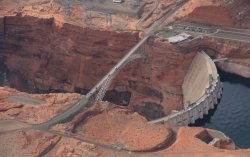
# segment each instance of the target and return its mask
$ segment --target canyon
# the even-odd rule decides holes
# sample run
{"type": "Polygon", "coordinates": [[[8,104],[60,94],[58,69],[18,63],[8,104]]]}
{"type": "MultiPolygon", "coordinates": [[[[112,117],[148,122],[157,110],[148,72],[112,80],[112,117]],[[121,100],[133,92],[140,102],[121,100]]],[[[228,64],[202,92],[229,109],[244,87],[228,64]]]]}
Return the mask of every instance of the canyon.
{"type": "MultiPolygon", "coordinates": [[[[65,24],[59,28],[57,22],[52,19],[38,19],[27,17],[4,17],[5,39],[1,41],[1,52],[2,63],[6,68],[11,86],[22,91],[26,91],[33,93],[50,91],[81,92],[84,94],[94,86],[123,55],[139,40],[139,34],[128,32],[117,32],[93,30],[86,28],[83,29],[76,26],[65,24]]],[[[145,47],[149,59],[147,61],[139,60],[129,65],[115,78],[107,95],[112,100],[118,104],[123,105],[124,101],[126,106],[140,112],[144,112],[143,105],[153,103],[162,104],[163,114],[168,114],[173,108],[177,110],[181,108],[182,98],[181,86],[186,72],[190,64],[195,53],[180,53],[178,48],[173,46],[164,44],[156,39],[151,39],[145,47]],[[169,52],[163,51],[168,48],[169,52]],[[127,98],[123,101],[122,98],[127,98]]]]}
{"type": "MultiPolygon", "coordinates": [[[[103,101],[94,103],[91,107],[82,112],[67,123],[58,124],[52,127],[48,131],[35,129],[30,126],[45,122],[67,109],[84,96],[143,36],[145,31],[156,21],[169,11],[176,2],[171,0],[159,0],[158,5],[152,1],[147,1],[141,16],[146,18],[142,20],[124,15],[112,15],[112,25],[106,23],[105,16],[99,12],[92,11],[92,22],[84,20],[86,8],[73,3],[71,7],[71,16],[65,17],[63,7],[58,1],[42,1],[26,0],[22,3],[6,0],[2,0],[0,4],[0,65],[1,85],[6,87],[0,87],[0,117],[1,121],[8,123],[13,130],[0,132],[0,156],[49,156],[53,157],[66,156],[160,156],[191,156],[204,157],[208,155],[215,157],[232,155],[239,157],[249,156],[249,149],[241,149],[236,146],[233,141],[221,132],[209,129],[185,126],[174,128],[166,124],[149,124],[148,121],[163,117],[184,108],[183,83],[193,60],[199,51],[204,50],[211,58],[218,58],[229,57],[228,61],[216,64],[221,70],[250,78],[249,67],[249,58],[250,47],[248,43],[205,37],[201,40],[172,44],[155,35],[150,37],[142,48],[146,55],[146,59],[139,59],[130,63],[115,77],[106,94],[103,101]],[[209,144],[214,138],[219,138],[218,144],[213,146],[209,144]]],[[[236,1],[224,1],[190,0],[180,10],[166,21],[166,25],[176,20],[199,22],[245,29],[249,29],[250,23],[248,1],[244,0],[236,1]],[[239,14],[239,10],[244,10],[239,14]]]]}

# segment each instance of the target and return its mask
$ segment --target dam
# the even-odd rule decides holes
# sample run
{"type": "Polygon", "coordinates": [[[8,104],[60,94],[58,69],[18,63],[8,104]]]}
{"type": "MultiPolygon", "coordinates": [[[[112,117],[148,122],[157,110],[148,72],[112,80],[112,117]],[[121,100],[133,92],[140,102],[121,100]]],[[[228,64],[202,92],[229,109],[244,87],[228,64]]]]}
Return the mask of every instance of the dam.
{"type": "Polygon", "coordinates": [[[249,129],[248,123],[250,119],[248,107],[249,80],[243,80],[233,75],[223,73],[218,69],[244,76],[249,76],[250,58],[250,23],[247,4],[245,0],[216,1],[180,0],[176,1],[168,0],[127,0],[120,3],[114,3],[110,0],[25,0],[21,1],[9,0],[1,0],[0,6],[0,129],[0,156],[8,157],[17,156],[77,157],[84,156],[96,157],[100,156],[109,157],[117,156],[144,157],[174,156],[197,157],[209,156],[213,157],[230,156],[241,157],[250,156],[250,150],[240,148],[250,148],[249,129]],[[229,67],[235,65],[233,69],[229,67]]]}
{"type": "Polygon", "coordinates": [[[249,134],[250,126],[247,122],[250,121],[250,106],[249,104],[250,100],[249,96],[250,90],[250,83],[249,79],[239,76],[232,74],[227,73],[220,71],[220,76],[223,83],[223,95],[219,104],[215,110],[210,112],[210,114],[201,119],[196,122],[194,126],[200,126],[214,129],[219,130],[227,134],[231,138],[235,141],[236,145],[242,148],[250,148],[250,138],[249,134]]]}
{"type": "Polygon", "coordinates": [[[172,114],[162,118],[148,122],[152,124],[159,123],[166,123],[172,126],[181,126],[190,124],[194,124],[197,119],[202,119],[204,115],[207,115],[210,109],[214,109],[215,105],[218,103],[218,99],[220,99],[222,95],[222,84],[214,62],[213,63],[212,59],[204,52],[197,54],[193,60],[190,66],[189,70],[185,76],[183,86],[182,84],[184,98],[183,100],[184,105],[184,109],[180,111],[176,111],[172,114]]]}

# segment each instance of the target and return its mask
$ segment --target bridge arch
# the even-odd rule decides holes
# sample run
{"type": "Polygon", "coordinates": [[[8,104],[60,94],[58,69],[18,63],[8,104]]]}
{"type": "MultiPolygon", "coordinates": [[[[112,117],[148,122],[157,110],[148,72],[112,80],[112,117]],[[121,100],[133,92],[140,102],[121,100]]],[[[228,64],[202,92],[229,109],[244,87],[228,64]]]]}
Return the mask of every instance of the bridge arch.
{"type": "Polygon", "coordinates": [[[144,45],[142,45],[136,52],[128,56],[125,61],[120,64],[115,65],[109,73],[107,73],[103,80],[102,80],[93,88],[91,90],[86,96],[86,98],[90,99],[94,101],[101,101],[104,97],[110,85],[113,80],[122,69],[128,64],[135,60],[140,59],[146,58],[145,49],[144,45]]]}

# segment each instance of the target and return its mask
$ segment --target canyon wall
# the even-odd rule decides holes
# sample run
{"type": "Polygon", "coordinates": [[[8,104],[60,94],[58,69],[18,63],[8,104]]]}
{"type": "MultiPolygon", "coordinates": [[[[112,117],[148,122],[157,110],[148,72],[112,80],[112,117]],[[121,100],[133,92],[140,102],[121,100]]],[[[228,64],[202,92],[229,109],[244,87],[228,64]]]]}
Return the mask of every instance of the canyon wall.
{"type": "Polygon", "coordinates": [[[240,75],[244,77],[249,77],[250,61],[249,56],[250,58],[250,46],[248,42],[241,42],[229,40],[220,39],[207,37],[204,37],[203,40],[198,39],[188,43],[189,44],[185,43],[180,44],[180,47],[182,47],[184,51],[204,51],[210,56],[213,58],[223,58],[225,57],[229,59],[223,63],[224,62],[217,63],[218,67],[219,68],[224,71],[240,75]]]}
{"type": "Polygon", "coordinates": [[[4,18],[5,17],[0,17],[0,38],[3,39],[4,37],[5,28],[4,27],[4,21],[5,23],[4,18]]]}
{"type": "Polygon", "coordinates": [[[6,17],[6,21],[5,26],[6,30],[5,35],[6,39],[1,41],[1,56],[5,58],[5,63],[13,75],[22,75],[29,86],[28,90],[36,88],[40,90],[55,89],[61,89],[73,92],[75,87],[81,87],[83,86],[88,89],[92,87],[138,40],[138,35],[137,33],[100,31],[96,30],[92,30],[87,28],[83,29],[72,25],[64,24],[60,25],[55,24],[53,19],[40,19],[32,17],[6,17]]]}
{"type": "MultiPolygon", "coordinates": [[[[4,38],[0,40],[0,53],[1,63],[6,66],[11,87],[24,91],[34,92],[53,91],[81,92],[84,94],[96,84],[139,40],[139,33],[134,31],[121,32],[117,31],[112,31],[96,30],[89,28],[83,28],[69,24],[60,22],[52,18],[38,18],[27,16],[6,16],[4,21],[0,25],[5,28],[4,34],[4,38]]],[[[178,47],[165,43],[154,38],[152,38],[143,46],[146,51],[147,59],[134,61],[127,65],[118,75],[112,83],[107,96],[119,105],[129,105],[129,108],[147,116],[152,115],[145,112],[148,107],[156,111],[154,115],[147,118],[155,118],[169,113],[173,109],[178,110],[182,109],[182,91],[181,86],[185,75],[195,53],[181,53],[178,47]]]]}
{"type": "Polygon", "coordinates": [[[250,28],[250,18],[249,13],[250,11],[248,6],[250,1],[246,0],[229,0],[225,1],[213,0],[210,1],[206,0],[191,0],[183,7],[182,11],[178,12],[176,16],[174,17],[179,18],[181,18],[181,20],[185,20],[204,23],[211,24],[226,26],[230,27],[245,28],[250,28]]]}
{"type": "Polygon", "coordinates": [[[230,11],[222,7],[214,6],[204,6],[202,7],[196,8],[192,13],[188,15],[187,20],[191,20],[192,21],[208,23],[218,25],[233,26],[235,25],[235,21],[234,20],[230,15],[230,11]]]}
{"type": "MultiPolygon", "coordinates": [[[[250,18],[249,1],[245,0],[238,0],[216,1],[212,1],[200,0],[198,1],[189,1],[186,8],[184,7],[182,12],[177,15],[178,19],[184,21],[189,21],[211,25],[219,25],[225,27],[230,27],[248,29],[250,28],[250,18]]],[[[249,56],[250,48],[248,42],[243,42],[228,40],[214,38],[204,37],[203,36],[202,40],[198,39],[193,41],[188,44],[180,44],[188,51],[204,50],[211,56],[215,58],[221,58],[226,57],[230,59],[224,62],[217,63],[218,67],[219,68],[224,71],[232,73],[245,77],[249,78],[250,63],[249,56]]]]}

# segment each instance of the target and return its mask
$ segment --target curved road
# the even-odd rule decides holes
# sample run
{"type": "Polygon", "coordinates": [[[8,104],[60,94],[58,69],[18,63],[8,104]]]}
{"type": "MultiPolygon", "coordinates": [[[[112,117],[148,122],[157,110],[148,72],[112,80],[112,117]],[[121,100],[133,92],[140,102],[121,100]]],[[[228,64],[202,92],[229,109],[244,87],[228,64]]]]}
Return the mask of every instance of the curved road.
{"type": "Polygon", "coordinates": [[[63,112],[46,122],[38,125],[37,124],[36,128],[45,130],[50,128],[49,127],[58,123],[62,123],[68,121],[80,112],[84,111],[83,110],[91,105],[91,100],[105,82],[110,77],[115,74],[120,67],[129,59],[129,57],[136,53],[139,47],[145,43],[149,37],[155,33],[163,24],[167,19],[169,17],[183,6],[188,0],[183,0],[174,7],[161,18],[150,27],[147,31],[145,37],[140,40],[120,61],[106,74],[98,84],[96,84],[86,96],[86,97],[82,99],[63,112]]]}
{"type": "MultiPolygon", "coordinates": [[[[132,152],[124,148],[118,147],[119,146],[108,145],[102,144],[95,142],[73,135],[69,135],[49,130],[50,126],[60,123],[66,122],[71,120],[71,118],[72,118],[80,112],[92,105],[91,101],[95,94],[100,89],[103,84],[110,76],[111,75],[115,74],[120,67],[129,59],[129,57],[136,53],[139,47],[145,43],[151,35],[152,35],[161,27],[168,17],[169,17],[184,5],[188,0],[183,0],[174,7],[168,12],[160,19],[151,26],[147,31],[145,37],[140,40],[119,62],[106,74],[98,84],[96,84],[86,96],[61,113],[57,115],[48,121],[44,123],[36,125],[31,126],[27,125],[23,125],[17,128],[13,128],[11,127],[7,128],[1,131],[4,132],[8,132],[18,130],[23,130],[36,129],[45,131],[56,135],[70,138],[74,138],[83,142],[96,145],[107,149],[111,149],[117,151],[122,151],[130,154],[132,152]]],[[[170,145],[176,141],[174,140],[172,141],[171,141],[170,145]]],[[[4,125],[6,125],[5,121],[4,123],[3,121],[4,125]]]]}

